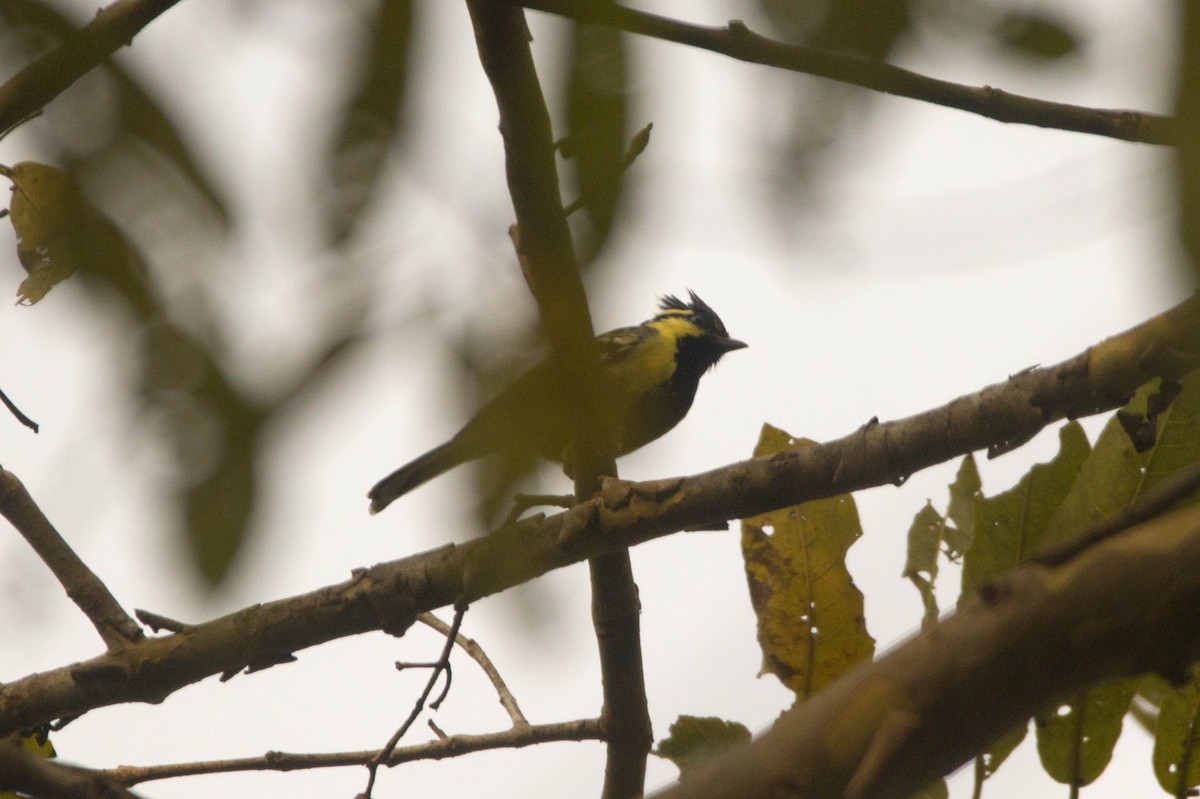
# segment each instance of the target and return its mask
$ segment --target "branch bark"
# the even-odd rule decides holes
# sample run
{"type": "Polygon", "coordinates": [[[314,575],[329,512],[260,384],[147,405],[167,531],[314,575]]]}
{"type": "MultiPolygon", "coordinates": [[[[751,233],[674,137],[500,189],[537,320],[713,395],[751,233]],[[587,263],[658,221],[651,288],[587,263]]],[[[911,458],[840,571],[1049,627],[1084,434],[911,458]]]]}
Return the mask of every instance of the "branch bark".
{"type": "MultiPolygon", "coordinates": [[[[396,748],[384,762],[388,767],[419,760],[439,760],[492,749],[520,748],[546,742],[600,740],[603,734],[599,718],[539,725],[526,725],[499,732],[473,735],[456,735],[422,744],[396,748]]],[[[323,768],[361,766],[379,755],[378,750],[351,752],[307,754],[303,753],[270,752],[260,757],[243,758],[152,766],[123,766],[98,773],[122,785],[130,786],[149,781],[187,776],[246,771],[288,771],[323,768]]]]}
{"type": "Polygon", "coordinates": [[[640,483],[606,479],[601,494],[565,512],[502,527],[485,537],[357,571],[350,580],[302,595],[255,606],[165,636],[146,639],[86,661],[0,685],[0,732],[27,729],[48,721],[118,702],[159,702],[177,689],[211,675],[258,669],[286,660],[293,651],[373,629],[401,635],[421,612],[460,602],[470,602],[528,581],[551,570],[703,523],[744,517],[806,501],[893,482],[915,470],[971,451],[1024,440],[1051,423],[1118,407],[1140,385],[1156,376],[1176,378],[1200,363],[1200,299],[1194,297],[1175,308],[1055,366],[1031,370],[923,414],[886,424],[871,424],[840,440],[764,458],[753,459],[694,476],[640,483]]]}
{"type": "Polygon", "coordinates": [[[1154,672],[1179,681],[1200,654],[1200,619],[1194,611],[1200,599],[1200,508],[1192,507],[1157,519],[1100,542],[1069,561],[1052,567],[1032,561],[987,584],[955,614],[872,663],[862,666],[782,716],[772,728],[750,744],[702,767],[680,785],[657,795],[662,799],[754,799],[786,795],[798,799],[843,796],[847,799],[903,799],[962,764],[1002,734],[1096,682],[1154,672]]]}
{"type": "Polygon", "coordinates": [[[1118,109],[1100,109],[1048,101],[1014,94],[987,86],[975,87],[952,83],[858,56],[791,45],[751,32],[744,23],[735,21],[722,28],[702,26],[620,6],[615,3],[584,0],[506,0],[528,8],[719,53],[735,59],[817,76],[890,94],[966,111],[1002,122],[1024,124],[1151,144],[1174,144],[1178,139],[1173,118],[1144,112],[1118,109]]]}
{"type": "Polygon", "coordinates": [[[119,0],[99,11],[94,19],[59,46],[45,54],[0,86],[0,131],[5,133],[41,109],[89,71],[100,64],[122,46],[130,44],[135,35],[180,0],[119,0]]]}
{"type": "Polygon", "coordinates": [[[74,552],[41,511],[19,479],[12,473],[0,467],[0,512],[21,534],[53,573],[72,600],[89,619],[108,648],[112,650],[142,639],[142,631],[135,621],[125,612],[103,583],[74,552]]]}
{"type": "MultiPolygon", "coordinates": [[[[557,362],[561,395],[571,400],[573,440],[571,444],[576,499],[581,502],[596,493],[601,475],[617,475],[610,438],[594,421],[604,417],[599,408],[600,364],[590,317],[560,193],[550,120],[533,62],[523,9],[484,0],[467,0],[480,57],[496,97],[505,145],[507,179],[517,221],[518,234],[513,237],[526,278],[534,295],[557,362]]],[[[589,564],[593,596],[593,621],[599,645],[604,703],[602,714],[606,730],[607,758],[602,799],[625,799],[643,794],[647,757],[653,741],[642,664],[638,595],[628,551],[616,550],[598,554],[589,564]]]]}

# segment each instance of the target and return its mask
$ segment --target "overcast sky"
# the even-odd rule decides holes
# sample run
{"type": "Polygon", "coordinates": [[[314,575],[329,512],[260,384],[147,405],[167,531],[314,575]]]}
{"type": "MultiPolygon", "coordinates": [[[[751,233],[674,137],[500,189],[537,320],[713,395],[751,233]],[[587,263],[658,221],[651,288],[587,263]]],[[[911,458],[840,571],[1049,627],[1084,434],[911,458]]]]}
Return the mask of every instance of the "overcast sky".
{"type": "MultiPolygon", "coordinates": [[[[929,409],[1032,365],[1055,363],[1184,299],[1172,234],[1171,161],[1163,149],[995,122],[911,100],[867,97],[817,170],[809,201],[785,213],[762,198],[773,175],[764,154],[784,129],[774,101],[807,80],[670,44],[633,40],[640,99],[633,124],[655,123],[651,147],[629,173],[635,210],[589,293],[597,330],[636,323],[653,314],[656,295],[694,289],[720,313],[732,335],[750,343],[703,379],[693,412],[673,433],[620,463],[622,477],[640,479],[697,472],[748,457],[763,421],[820,441],[846,435],[875,415],[886,421],[929,409]]],[[[481,73],[462,4],[429,2],[413,74],[422,84],[406,169],[387,185],[404,216],[378,221],[356,255],[383,264],[376,341],[274,427],[255,539],[222,594],[207,596],[183,560],[156,483],[154,431],[138,424],[119,380],[128,362],[116,322],[91,312],[81,287],[66,283],[35,308],[0,308],[0,385],[44,426],[38,437],[0,417],[0,462],[20,476],[54,522],[124,604],[192,621],[343,580],[351,569],[471,537],[475,528],[460,501],[471,484],[466,469],[435,480],[374,519],[366,514],[365,490],[381,476],[452,434],[467,417],[443,365],[452,355],[435,332],[487,317],[508,328],[531,309],[504,231],[511,217],[493,100],[481,73]],[[428,313],[420,326],[399,326],[417,311],[428,313]]],[[[244,224],[213,266],[229,276],[223,298],[242,374],[265,379],[303,355],[316,301],[304,292],[321,251],[310,166],[328,132],[341,28],[354,20],[317,2],[268,2],[247,13],[234,2],[192,2],[174,8],[136,39],[130,64],[165,96],[233,197],[244,224]]],[[[90,713],[54,738],[61,757],[95,767],[381,746],[406,715],[424,675],[393,673],[392,661],[429,659],[441,648],[437,636],[418,628],[401,640],[373,634],[300,652],[299,662],[221,684],[213,678],[181,691],[162,705],[107,708],[90,713]]],[[[638,548],[632,558],[642,597],[648,690],[657,739],[678,714],[722,716],[762,730],[791,700],[773,677],[756,678],[760,660],[735,531],[672,536],[638,548]]],[[[1173,4],[1053,2],[1086,35],[1086,49],[1053,68],[1036,68],[931,24],[896,57],[901,65],[942,78],[1068,102],[1170,112],[1173,4]]],[[[593,716],[601,705],[586,569],[579,565],[473,606],[463,630],[486,648],[533,722],[593,716]]],[[[604,768],[599,745],[558,744],[405,767],[382,774],[377,796],[595,796],[604,768]]],[[[866,594],[867,625],[882,648],[915,629],[922,612],[916,592],[901,578],[908,524],[928,498],[943,509],[956,462],[857,496],[865,534],[850,552],[851,572],[866,594]]],[[[0,680],[96,655],[99,641],[39,562],[12,536],[0,542],[0,680]]],[[[351,796],[366,784],[361,770],[200,777],[144,785],[148,797],[351,796]]],[[[501,729],[508,722],[481,674],[459,655],[452,697],[435,717],[450,734],[501,729]]],[[[1121,798],[1153,787],[1147,736],[1128,725],[1109,773],[1086,792],[1089,799],[1121,798]]],[[[1037,773],[1032,738],[988,790],[991,796],[1062,797],[1066,789],[1037,773]]],[[[1052,429],[1019,451],[982,465],[986,494],[1002,491],[1058,444],[1052,429]]],[[[727,3],[661,3],[654,10],[705,24],[752,16],[727,3]]],[[[559,24],[533,13],[535,46],[557,53],[559,24]]],[[[0,146],[3,164],[29,158],[16,135],[0,146]]],[[[0,256],[0,284],[15,292],[20,266],[0,256]]],[[[651,787],[673,779],[674,767],[651,760],[651,787]]],[[[946,571],[941,601],[952,604],[958,575],[946,571]]],[[[545,490],[569,488],[557,470],[546,469],[545,490]]],[[[952,796],[969,796],[969,777],[952,781],[952,796]]]]}

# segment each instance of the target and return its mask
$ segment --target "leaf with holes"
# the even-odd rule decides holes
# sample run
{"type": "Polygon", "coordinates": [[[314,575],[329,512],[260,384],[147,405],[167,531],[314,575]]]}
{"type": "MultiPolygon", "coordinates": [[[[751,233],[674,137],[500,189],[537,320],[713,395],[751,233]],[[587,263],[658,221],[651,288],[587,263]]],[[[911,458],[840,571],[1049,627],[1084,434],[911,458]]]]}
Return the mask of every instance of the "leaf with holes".
{"type": "MultiPolygon", "coordinates": [[[[773,673],[799,697],[804,699],[860,662],[872,659],[875,642],[866,630],[862,594],[854,584],[844,562],[848,549],[862,534],[855,503],[851,495],[842,495],[790,507],[742,520],[742,548],[752,603],[758,619],[758,638],[764,654],[763,671],[773,673]]],[[[813,445],[811,441],[794,439],[783,431],[765,424],[754,452],[756,457],[813,445]]]]}

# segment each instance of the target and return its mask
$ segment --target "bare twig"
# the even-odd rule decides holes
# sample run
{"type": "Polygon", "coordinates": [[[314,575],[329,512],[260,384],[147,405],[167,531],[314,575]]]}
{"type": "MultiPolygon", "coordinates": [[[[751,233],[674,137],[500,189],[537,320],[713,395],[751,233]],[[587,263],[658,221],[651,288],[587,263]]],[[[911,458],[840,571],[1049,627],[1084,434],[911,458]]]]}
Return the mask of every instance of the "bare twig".
{"type": "Polygon", "coordinates": [[[22,747],[18,736],[11,735],[0,741],[0,793],[7,795],[18,793],[43,799],[136,799],[135,795],[125,789],[118,781],[103,773],[58,763],[22,747]]]}
{"type": "Polygon", "coordinates": [[[126,614],[104,584],[73,551],[45,516],[18,478],[11,472],[0,468],[0,512],[21,534],[54,574],[68,595],[90,620],[110,651],[142,639],[142,632],[134,620],[126,614]]]}
{"type": "MultiPolygon", "coordinates": [[[[528,725],[528,721],[524,716],[515,698],[489,657],[477,642],[459,633],[454,642],[463,649],[481,668],[496,690],[500,703],[508,713],[514,726],[528,725]]],[[[432,613],[423,613],[418,617],[419,621],[447,636],[450,634],[451,627],[432,613]]]]}
{"type": "Polygon", "coordinates": [[[998,121],[1038,126],[1152,144],[1173,144],[1177,139],[1174,122],[1170,117],[1128,110],[1091,108],[1021,96],[987,86],[972,87],[933,78],[859,56],[790,45],[753,33],[741,22],[732,22],[722,28],[701,26],[620,6],[615,3],[584,0],[507,0],[521,6],[719,53],[745,62],[761,64],[825,78],[886,93],[970,112],[998,121]]]}
{"type": "MultiPolygon", "coordinates": [[[[628,169],[649,144],[653,123],[649,123],[631,138],[630,143],[623,157],[622,168],[628,169]]],[[[564,215],[569,216],[581,210],[586,204],[585,198],[580,196],[564,208],[564,215]]]]}
{"type": "Polygon", "coordinates": [[[129,45],[136,34],[151,22],[175,4],[179,0],[119,0],[99,11],[91,22],[71,36],[60,46],[46,53],[0,86],[0,131],[7,132],[37,112],[86,73],[100,64],[121,46],[129,45]]]}
{"type": "MultiPolygon", "coordinates": [[[[150,766],[121,766],[100,773],[123,785],[130,786],[149,781],[188,776],[249,771],[289,771],[311,769],[361,766],[372,761],[381,754],[375,750],[319,754],[271,752],[259,757],[243,758],[150,766]]],[[[541,743],[600,740],[603,732],[598,718],[512,728],[499,732],[475,735],[455,735],[416,745],[394,749],[384,765],[391,766],[422,760],[439,760],[487,750],[524,747],[541,743]]]]}
{"type": "Polygon", "coordinates": [[[455,611],[455,616],[446,636],[446,640],[441,653],[421,694],[416,701],[408,717],[384,747],[365,764],[369,773],[368,782],[362,796],[371,797],[379,766],[386,764],[391,765],[389,761],[399,742],[417,718],[442,674],[446,674],[446,683],[443,692],[430,706],[436,709],[444,699],[450,687],[450,670],[449,657],[467,608],[467,605],[457,605],[455,611]]]}
{"type": "Polygon", "coordinates": [[[1,389],[0,392],[0,401],[18,421],[35,433],[39,432],[39,425],[23,413],[10,399],[1,389]]]}

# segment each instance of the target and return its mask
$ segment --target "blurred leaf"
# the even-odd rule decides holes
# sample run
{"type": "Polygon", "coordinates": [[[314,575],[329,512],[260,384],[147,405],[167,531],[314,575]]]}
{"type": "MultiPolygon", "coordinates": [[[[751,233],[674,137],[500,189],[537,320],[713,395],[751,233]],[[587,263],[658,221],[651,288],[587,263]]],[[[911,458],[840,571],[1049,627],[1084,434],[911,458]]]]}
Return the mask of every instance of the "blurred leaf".
{"type": "Polygon", "coordinates": [[[622,33],[614,28],[584,24],[573,24],[572,32],[569,79],[566,106],[568,138],[564,151],[572,160],[585,207],[596,233],[596,238],[587,249],[592,259],[603,247],[610,233],[621,196],[626,132],[627,95],[626,60],[622,33]]]}
{"type": "Polygon", "coordinates": [[[30,306],[40,300],[51,288],[81,269],[119,284],[141,284],[141,260],[115,225],[86,201],[67,172],[48,165],[25,160],[9,168],[0,167],[0,172],[13,181],[13,191],[9,214],[16,234],[18,259],[29,274],[18,289],[19,302],[30,306]]]}
{"type": "Polygon", "coordinates": [[[995,35],[1009,48],[1022,54],[1046,60],[1054,60],[1067,56],[1080,48],[1080,38],[1066,22],[1043,10],[1023,10],[1009,9],[995,27],[995,35]]]}
{"type": "Polygon", "coordinates": [[[248,524],[257,499],[257,450],[261,426],[271,413],[255,405],[229,381],[208,347],[165,317],[150,321],[144,329],[142,392],[148,406],[157,416],[169,441],[179,473],[175,504],[186,518],[185,535],[195,565],[211,586],[222,582],[248,536],[248,524]]]}
{"type": "Polygon", "coordinates": [[[947,527],[946,520],[933,507],[929,501],[916,515],[907,535],[908,546],[906,562],[902,576],[910,580],[920,593],[924,609],[922,628],[936,623],[939,613],[935,590],[936,579],[938,572],[938,560],[947,527]]]}
{"type": "Polygon", "coordinates": [[[1039,755],[1044,769],[1055,781],[1079,787],[1089,784],[1102,774],[1111,759],[1113,750],[1122,730],[1123,722],[1139,680],[1129,679],[1110,682],[1095,686],[1059,706],[1055,711],[1040,714],[1035,718],[1039,755]]]}
{"type": "MultiPolygon", "coordinates": [[[[167,113],[154,101],[137,80],[110,59],[101,70],[115,80],[118,96],[118,127],[163,154],[181,173],[205,201],[224,226],[228,224],[228,208],[211,179],[196,161],[167,113]]],[[[0,0],[0,26],[9,31],[25,26],[41,32],[37,44],[40,50],[61,42],[79,28],[49,5],[31,0],[0,0]]],[[[61,109],[65,102],[60,98],[54,107],[61,109]]],[[[25,62],[11,64],[14,68],[25,67],[25,62]]],[[[25,47],[24,57],[33,57],[25,47]]]]}
{"type": "MultiPolygon", "coordinates": [[[[758,618],[758,638],[764,653],[763,670],[774,674],[803,700],[860,662],[872,659],[875,642],[866,631],[862,595],[844,566],[848,549],[862,534],[853,497],[847,494],[798,505],[742,520],[742,548],[753,607],[758,618]]],[[[754,455],[761,456],[812,445],[811,441],[794,439],[779,429],[764,424],[754,455]]]]}
{"type": "Polygon", "coordinates": [[[758,5],[770,22],[775,36],[803,45],[852,53],[876,60],[884,60],[909,26],[908,0],[832,0],[822,3],[814,3],[807,0],[759,0],[758,5]]]}
{"type": "Polygon", "coordinates": [[[983,582],[1015,566],[1027,558],[1045,535],[1046,525],[1072,487],[1089,452],[1089,444],[1081,426],[1075,421],[1063,426],[1059,431],[1060,451],[1050,462],[1034,465],[1015,487],[992,498],[978,499],[975,504],[975,537],[964,557],[961,594],[968,596],[983,582]]]}
{"type": "Polygon", "coordinates": [[[968,454],[963,460],[952,484],[949,489],[950,496],[946,515],[954,524],[947,527],[945,538],[948,556],[954,560],[962,557],[973,541],[975,530],[975,502],[982,498],[981,488],[982,484],[973,454],[968,454]]]}
{"type": "Polygon", "coordinates": [[[346,241],[373,200],[388,152],[395,146],[397,134],[403,130],[403,112],[408,84],[407,80],[413,15],[412,0],[380,0],[368,51],[364,54],[361,78],[343,114],[330,157],[331,188],[330,221],[334,243],[340,244],[346,241]]]}
{"type": "Polygon", "coordinates": [[[697,717],[682,715],[670,727],[668,736],[657,744],[653,754],[671,761],[678,767],[683,777],[702,763],[751,740],[751,734],[744,725],[713,717],[697,717]]]}
{"type": "Polygon", "coordinates": [[[1154,680],[1160,687],[1162,697],[1155,738],[1153,761],[1155,775],[1164,791],[1175,796],[1189,796],[1191,789],[1200,784],[1200,694],[1194,671],[1191,677],[1183,686],[1172,686],[1160,677],[1154,680]]]}

